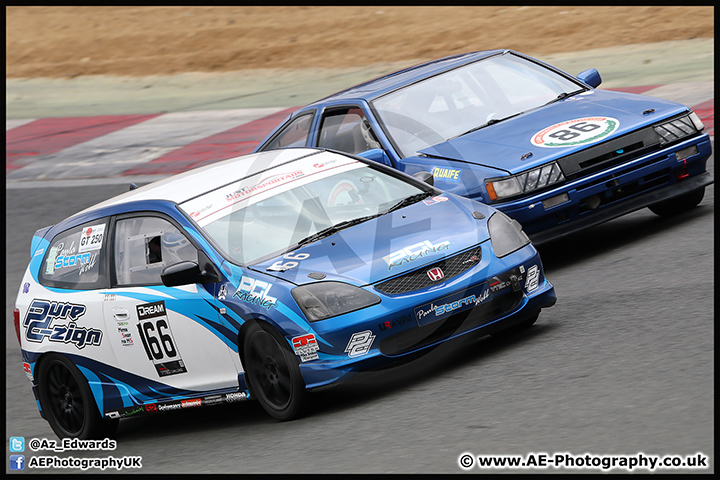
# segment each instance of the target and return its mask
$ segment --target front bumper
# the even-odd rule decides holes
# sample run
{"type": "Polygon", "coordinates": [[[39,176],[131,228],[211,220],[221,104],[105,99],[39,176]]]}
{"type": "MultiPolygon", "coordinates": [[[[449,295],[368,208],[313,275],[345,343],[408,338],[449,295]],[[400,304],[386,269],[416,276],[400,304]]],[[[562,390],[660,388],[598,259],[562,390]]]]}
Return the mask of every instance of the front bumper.
{"type": "Polygon", "coordinates": [[[712,175],[706,171],[706,162],[712,152],[709,136],[705,134],[679,143],[661,151],[642,156],[625,163],[568,182],[557,187],[533,196],[493,205],[522,224],[524,230],[536,246],[585,228],[599,224],[667,199],[710,185],[714,182],[712,175]],[[676,152],[690,147],[696,147],[698,152],[684,159],[678,159],[676,152]],[[565,195],[564,201],[555,199],[565,195]]]}
{"type": "Polygon", "coordinates": [[[316,332],[327,342],[343,348],[353,332],[362,331],[373,336],[372,346],[366,354],[353,358],[348,355],[327,355],[317,360],[301,363],[300,368],[307,387],[311,389],[330,384],[351,373],[374,370],[405,361],[444,342],[465,335],[481,336],[508,328],[538,313],[541,309],[554,305],[556,301],[554,286],[545,278],[538,252],[530,245],[502,259],[493,259],[489,268],[477,268],[484,273],[471,272],[454,282],[455,286],[440,290],[443,294],[427,296],[419,294],[407,295],[402,299],[384,299],[378,306],[368,308],[362,321],[340,328],[328,326],[326,330],[316,328],[316,332]],[[427,311],[428,305],[449,307],[454,305],[457,309],[428,322],[427,311]],[[529,273],[533,267],[539,271],[537,286],[530,286],[529,273]],[[467,308],[463,308],[463,301],[470,297],[479,300],[467,308]],[[506,281],[511,275],[515,277],[512,282],[506,281]],[[483,294],[488,294],[488,301],[482,299],[483,294]]]}

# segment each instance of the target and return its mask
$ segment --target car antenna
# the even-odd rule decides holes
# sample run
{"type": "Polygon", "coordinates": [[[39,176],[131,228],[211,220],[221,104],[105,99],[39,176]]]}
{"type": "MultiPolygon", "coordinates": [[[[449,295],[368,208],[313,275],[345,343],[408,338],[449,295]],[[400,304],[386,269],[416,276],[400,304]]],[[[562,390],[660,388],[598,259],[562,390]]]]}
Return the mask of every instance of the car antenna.
{"type": "Polygon", "coordinates": [[[129,190],[133,191],[132,190],[139,188],[135,183],[131,183],[129,189],[129,190]]]}

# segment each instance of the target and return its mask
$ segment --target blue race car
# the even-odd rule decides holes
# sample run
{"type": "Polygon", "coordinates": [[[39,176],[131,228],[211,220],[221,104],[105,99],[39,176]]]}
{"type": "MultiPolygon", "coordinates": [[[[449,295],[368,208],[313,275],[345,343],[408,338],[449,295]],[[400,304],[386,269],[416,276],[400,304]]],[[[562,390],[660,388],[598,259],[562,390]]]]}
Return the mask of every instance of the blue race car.
{"type": "Polygon", "coordinates": [[[711,143],[698,116],[684,105],[644,96],[595,89],[602,81],[596,69],[585,70],[576,78],[531,57],[509,50],[490,50],[447,57],[383,76],[340,92],[297,110],[258,145],[255,151],[301,146],[317,146],[357,154],[411,174],[430,170],[439,189],[490,204],[521,223],[524,230],[537,245],[648,206],[656,214],[664,216],[676,215],[699,204],[712,178],[705,165],[711,153],[711,143]]]}
{"type": "Polygon", "coordinates": [[[540,256],[516,222],[491,207],[435,188],[426,182],[363,158],[320,149],[301,148],[264,152],[217,163],[129,191],[36,232],[31,243],[31,260],[17,296],[14,320],[25,368],[42,415],[59,437],[91,438],[111,435],[121,417],[252,399],[256,399],[271,416],[285,421],[301,414],[307,402],[307,391],[342,380],[350,374],[387,366],[464,334],[510,334],[534,324],[541,309],[556,302],[553,285],[545,278],[540,256]]]}

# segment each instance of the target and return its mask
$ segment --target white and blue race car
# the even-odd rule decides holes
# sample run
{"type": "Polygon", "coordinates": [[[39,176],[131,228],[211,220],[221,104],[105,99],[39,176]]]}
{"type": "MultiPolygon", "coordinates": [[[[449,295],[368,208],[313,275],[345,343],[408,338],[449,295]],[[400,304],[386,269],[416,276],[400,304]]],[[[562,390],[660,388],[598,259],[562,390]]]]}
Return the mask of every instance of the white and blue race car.
{"type": "Polygon", "coordinates": [[[301,148],[258,153],[221,162],[137,188],[87,209],[35,233],[31,247],[31,259],[17,296],[14,320],[25,368],[41,413],[59,437],[94,438],[111,435],[121,417],[252,399],[256,399],[271,416],[284,421],[302,415],[309,391],[346,378],[352,373],[383,367],[465,334],[505,334],[533,325],[541,309],[556,302],[553,285],[545,278],[540,256],[518,224],[490,206],[434,188],[430,173],[413,177],[360,157],[319,149],[301,148]]]}

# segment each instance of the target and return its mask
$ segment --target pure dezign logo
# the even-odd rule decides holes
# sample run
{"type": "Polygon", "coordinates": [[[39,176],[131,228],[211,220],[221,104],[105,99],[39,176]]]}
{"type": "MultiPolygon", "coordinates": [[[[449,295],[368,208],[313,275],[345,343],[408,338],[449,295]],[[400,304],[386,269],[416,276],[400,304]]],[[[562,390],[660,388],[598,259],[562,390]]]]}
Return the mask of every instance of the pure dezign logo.
{"type": "Polygon", "coordinates": [[[534,135],[531,141],[533,145],[544,147],[565,147],[579,145],[583,145],[596,142],[606,137],[614,132],[618,129],[620,123],[617,119],[609,117],[586,117],[558,123],[545,128],[534,135]]]}

